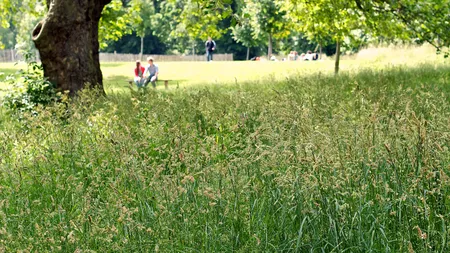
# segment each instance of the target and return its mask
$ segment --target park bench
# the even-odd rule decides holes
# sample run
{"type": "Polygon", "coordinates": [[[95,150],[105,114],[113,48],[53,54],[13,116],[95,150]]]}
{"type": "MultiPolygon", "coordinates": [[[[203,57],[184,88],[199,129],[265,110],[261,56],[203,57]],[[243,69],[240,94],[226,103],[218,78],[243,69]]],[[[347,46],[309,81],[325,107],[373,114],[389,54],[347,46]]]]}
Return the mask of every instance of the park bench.
{"type": "MultiPolygon", "coordinates": [[[[165,89],[168,89],[169,82],[176,81],[176,80],[163,79],[159,79],[155,82],[160,83],[164,82],[165,89]]],[[[133,86],[134,85],[134,81],[130,80],[129,82],[130,86],[133,86]]],[[[178,85],[178,82],[177,83],[178,85]]]]}

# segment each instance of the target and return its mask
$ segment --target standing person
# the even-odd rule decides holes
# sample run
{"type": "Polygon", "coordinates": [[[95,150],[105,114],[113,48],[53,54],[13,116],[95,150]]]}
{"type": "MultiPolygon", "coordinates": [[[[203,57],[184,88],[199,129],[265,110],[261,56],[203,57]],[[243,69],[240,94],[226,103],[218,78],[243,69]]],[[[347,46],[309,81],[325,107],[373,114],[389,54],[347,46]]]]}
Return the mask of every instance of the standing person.
{"type": "Polygon", "coordinates": [[[215,41],[213,41],[211,37],[208,37],[208,41],[205,44],[206,49],[207,59],[208,62],[213,60],[213,52],[214,52],[216,48],[216,44],[215,41]]]}
{"type": "MultiPolygon", "coordinates": [[[[135,75],[134,80],[134,81],[138,88],[142,87],[144,85],[145,81],[144,75],[145,71],[145,68],[142,66],[140,61],[138,59],[136,62],[136,67],[134,70],[135,75]]],[[[131,85],[131,82],[130,83],[131,85]]]]}
{"type": "Polygon", "coordinates": [[[145,87],[147,86],[149,82],[151,82],[154,89],[155,87],[156,89],[156,82],[158,79],[159,69],[157,65],[155,64],[154,63],[154,59],[151,57],[147,57],[148,65],[145,69],[144,76],[148,76],[145,82],[145,87]]]}

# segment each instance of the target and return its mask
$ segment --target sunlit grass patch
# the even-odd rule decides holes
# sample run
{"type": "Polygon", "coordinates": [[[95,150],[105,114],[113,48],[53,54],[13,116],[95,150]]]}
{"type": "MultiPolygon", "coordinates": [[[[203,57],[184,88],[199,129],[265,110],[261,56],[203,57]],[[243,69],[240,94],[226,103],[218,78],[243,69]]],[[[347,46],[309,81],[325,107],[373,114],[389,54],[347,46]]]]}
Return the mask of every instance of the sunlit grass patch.
{"type": "MultiPolygon", "coordinates": [[[[187,87],[206,84],[215,85],[232,84],[241,83],[249,81],[261,81],[282,80],[294,76],[306,78],[311,75],[319,73],[326,74],[331,74],[334,70],[334,61],[330,57],[322,61],[314,62],[203,62],[155,62],[159,65],[160,71],[160,79],[175,80],[170,84],[170,89],[175,89],[179,84],[179,87],[187,87]]],[[[391,66],[398,66],[413,67],[422,64],[430,64],[438,66],[447,64],[443,57],[436,54],[433,48],[426,46],[421,47],[397,47],[373,48],[365,49],[355,55],[342,57],[341,68],[342,72],[351,71],[357,71],[368,68],[374,70],[379,70],[391,66]]],[[[104,77],[105,88],[107,92],[126,92],[128,88],[128,81],[132,79],[134,74],[133,70],[135,66],[135,62],[109,63],[101,63],[104,77]]],[[[16,66],[11,63],[0,63],[0,71],[9,74],[26,66],[22,64],[16,66]]],[[[4,90],[8,88],[0,76],[0,89],[4,90]]]]}

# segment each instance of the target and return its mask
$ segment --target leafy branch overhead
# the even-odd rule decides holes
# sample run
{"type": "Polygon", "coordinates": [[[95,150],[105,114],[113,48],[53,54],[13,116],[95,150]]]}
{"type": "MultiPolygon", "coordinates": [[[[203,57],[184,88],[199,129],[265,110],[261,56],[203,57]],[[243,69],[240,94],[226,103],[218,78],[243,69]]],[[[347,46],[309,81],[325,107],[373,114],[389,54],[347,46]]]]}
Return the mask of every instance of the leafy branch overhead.
{"type": "Polygon", "coordinates": [[[436,48],[439,52],[447,46],[446,57],[449,53],[448,48],[450,45],[450,0],[444,0],[403,1],[389,0],[373,1],[365,0],[356,0],[357,8],[363,12],[368,22],[369,27],[376,35],[385,36],[389,38],[407,38],[415,40],[420,43],[427,42],[436,48]]]}
{"type": "Polygon", "coordinates": [[[106,48],[109,42],[116,41],[125,35],[133,33],[134,24],[138,24],[144,22],[139,14],[141,9],[141,5],[139,0],[133,0],[125,3],[120,0],[114,0],[105,7],[102,13],[102,17],[100,21],[99,30],[99,39],[101,48],[106,48]]]}
{"type": "MultiPolygon", "coordinates": [[[[134,32],[140,36],[144,34],[152,34],[169,43],[178,38],[187,37],[191,40],[198,39],[205,40],[209,35],[218,38],[227,32],[228,27],[219,27],[219,23],[233,16],[242,21],[231,26],[235,40],[250,45],[260,45],[260,43],[252,43],[249,34],[255,41],[266,40],[270,33],[275,39],[281,39],[300,31],[310,40],[318,43],[330,38],[350,43],[361,40],[361,36],[379,37],[385,40],[395,40],[427,42],[441,50],[450,44],[450,0],[377,0],[319,0],[315,1],[303,0],[272,1],[268,0],[221,0],[217,1],[199,0],[113,0],[104,8],[99,27],[100,48],[103,48],[127,34],[134,32]]],[[[52,1],[38,0],[0,0],[0,25],[6,29],[15,29],[21,36],[23,42],[27,41],[26,33],[45,15],[44,9],[52,1]],[[26,18],[33,15],[32,19],[26,18]]]]}
{"type": "Polygon", "coordinates": [[[210,36],[217,38],[220,38],[227,30],[218,28],[218,25],[220,21],[231,16],[232,12],[230,5],[231,1],[213,1],[189,0],[187,1],[182,1],[183,9],[178,19],[178,31],[181,32],[187,33],[188,37],[192,39],[201,38],[199,39],[205,40],[210,36]]]}

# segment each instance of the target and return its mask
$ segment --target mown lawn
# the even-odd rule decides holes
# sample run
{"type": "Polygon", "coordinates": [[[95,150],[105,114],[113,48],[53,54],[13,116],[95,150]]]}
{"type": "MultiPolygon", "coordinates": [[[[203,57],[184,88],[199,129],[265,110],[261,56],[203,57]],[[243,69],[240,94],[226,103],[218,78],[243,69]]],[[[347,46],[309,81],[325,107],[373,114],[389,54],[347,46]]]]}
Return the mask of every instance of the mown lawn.
{"type": "MultiPolygon", "coordinates": [[[[158,63],[160,70],[160,79],[166,79],[173,80],[170,84],[172,88],[177,86],[186,87],[205,84],[212,85],[217,84],[221,85],[225,84],[255,80],[267,80],[282,79],[297,74],[305,74],[318,71],[329,72],[333,70],[333,62],[331,60],[323,62],[210,62],[164,62],[158,63]]],[[[104,76],[105,90],[108,92],[113,92],[127,91],[128,81],[133,79],[135,63],[102,63],[102,71],[104,76]]],[[[17,65],[4,63],[0,65],[0,72],[4,73],[3,78],[12,73],[27,66],[23,64],[17,65]]],[[[0,88],[6,90],[8,85],[0,83],[0,88]]],[[[1,82],[3,77],[0,77],[1,82]]]]}
{"type": "Polygon", "coordinates": [[[24,67],[26,65],[21,65],[19,66],[12,63],[0,63],[0,98],[7,92],[10,87],[9,86],[6,82],[7,77],[12,74],[16,73],[20,68],[20,67],[24,67]]]}
{"type": "MultiPolygon", "coordinates": [[[[174,80],[170,84],[170,89],[181,88],[202,85],[221,85],[238,84],[249,81],[255,81],[270,82],[294,76],[302,76],[306,78],[312,74],[319,73],[324,74],[334,73],[334,59],[326,59],[319,62],[213,62],[158,62],[160,69],[160,79],[174,80]]],[[[365,69],[379,70],[389,66],[407,66],[412,67],[426,63],[432,65],[447,64],[442,56],[437,56],[433,48],[427,47],[417,48],[389,48],[367,49],[354,56],[343,56],[341,64],[342,72],[355,72],[365,69]]],[[[134,62],[123,63],[102,63],[105,89],[108,93],[115,92],[128,92],[128,81],[133,79],[134,62]]],[[[12,63],[0,63],[0,96],[8,90],[8,86],[4,81],[6,75],[14,73],[20,69],[26,69],[24,62],[17,65],[12,63]]],[[[159,83],[159,87],[163,87],[163,83],[159,83]]]]}
{"type": "MultiPolygon", "coordinates": [[[[374,65],[370,68],[347,69],[338,76],[321,71],[261,78],[255,81],[231,81],[222,85],[186,83],[185,87],[164,92],[157,89],[141,93],[110,92],[108,96],[98,98],[89,90],[70,103],[37,109],[37,114],[14,115],[0,108],[0,237],[0,252],[32,251],[37,252],[387,252],[450,252],[450,66],[437,60],[423,64],[374,65]]],[[[285,65],[280,63],[235,63],[243,77],[247,76],[244,66],[259,66],[259,71],[285,65]]],[[[112,76],[126,75],[118,65],[110,65],[103,71],[112,77],[107,84],[120,90],[121,84],[114,84],[112,76]]],[[[224,63],[196,64],[212,71],[224,63]]],[[[200,68],[177,71],[181,79],[200,68]]],[[[306,65],[315,68],[328,62],[306,65]]]]}

